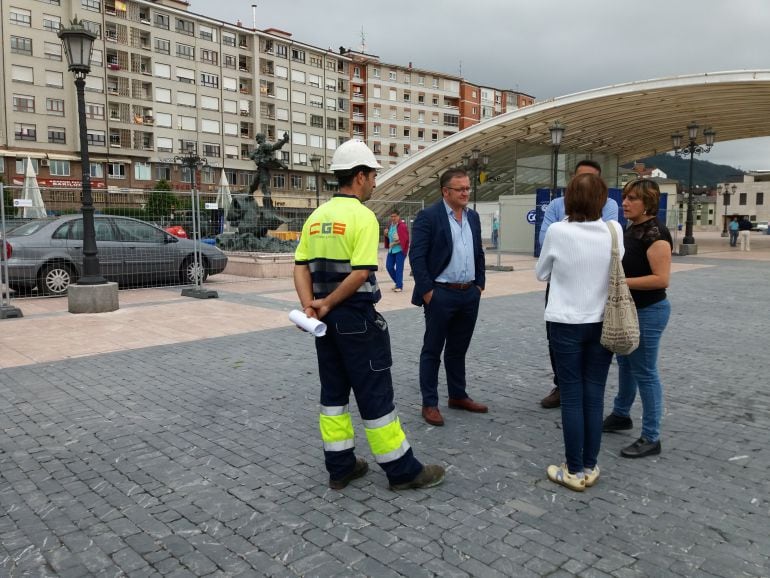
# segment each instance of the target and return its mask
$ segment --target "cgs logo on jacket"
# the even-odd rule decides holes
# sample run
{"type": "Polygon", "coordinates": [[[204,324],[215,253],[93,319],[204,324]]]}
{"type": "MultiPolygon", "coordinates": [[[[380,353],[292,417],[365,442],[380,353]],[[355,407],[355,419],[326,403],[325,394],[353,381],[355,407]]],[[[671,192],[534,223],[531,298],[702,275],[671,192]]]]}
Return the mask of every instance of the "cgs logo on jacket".
{"type": "Polygon", "coordinates": [[[328,235],[345,235],[346,225],[347,224],[339,222],[330,222],[322,223],[321,222],[310,224],[309,231],[310,236],[319,234],[328,235]]]}

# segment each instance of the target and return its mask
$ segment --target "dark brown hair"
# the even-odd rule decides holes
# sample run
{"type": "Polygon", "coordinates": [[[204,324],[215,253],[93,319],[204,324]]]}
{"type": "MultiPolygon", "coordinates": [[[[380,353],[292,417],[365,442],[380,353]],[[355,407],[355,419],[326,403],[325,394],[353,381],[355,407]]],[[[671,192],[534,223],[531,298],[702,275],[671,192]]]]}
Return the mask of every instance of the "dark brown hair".
{"type": "Polygon", "coordinates": [[[627,195],[633,192],[637,194],[644,204],[645,214],[654,216],[657,215],[659,208],[660,192],[659,185],[653,180],[645,178],[641,178],[628,182],[624,187],[622,193],[622,198],[625,199],[627,195]]]}
{"type": "Polygon", "coordinates": [[[570,222],[594,221],[601,218],[602,210],[607,200],[608,194],[607,186],[601,177],[593,174],[584,173],[574,177],[569,181],[565,193],[565,212],[570,222]]]}
{"type": "Polygon", "coordinates": [[[450,168],[441,175],[440,180],[440,186],[442,189],[448,186],[451,180],[456,177],[464,177],[468,176],[467,172],[461,168],[450,168]]]}

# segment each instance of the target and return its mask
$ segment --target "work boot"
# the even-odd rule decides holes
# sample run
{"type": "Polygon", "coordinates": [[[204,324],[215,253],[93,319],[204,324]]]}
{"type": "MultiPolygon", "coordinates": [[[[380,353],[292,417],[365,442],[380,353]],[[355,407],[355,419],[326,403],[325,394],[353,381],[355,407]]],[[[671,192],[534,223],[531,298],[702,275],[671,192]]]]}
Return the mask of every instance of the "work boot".
{"type": "Polygon", "coordinates": [[[560,391],[558,386],[555,386],[547,396],[543,398],[540,403],[542,407],[547,409],[551,409],[560,407],[560,391]]]}
{"type": "Polygon", "coordinates": [[[361,477],[367,473],[368,469],[368,464],[364,458],[357,457],[356,462],[351,472],[342,478],[337,480],[329,479],[329,488],[336,490],[342,490],[353,480],[361,477]]]}
{"type": "Polygon", "coordinates": [[[416,477],[408,482],[397,484],[390,484],[390,489],[394,491],[398,490],[417,489],[434,487],[442,483],[445,475],[445,469],[439,465],[426,465],[416,477]]]}

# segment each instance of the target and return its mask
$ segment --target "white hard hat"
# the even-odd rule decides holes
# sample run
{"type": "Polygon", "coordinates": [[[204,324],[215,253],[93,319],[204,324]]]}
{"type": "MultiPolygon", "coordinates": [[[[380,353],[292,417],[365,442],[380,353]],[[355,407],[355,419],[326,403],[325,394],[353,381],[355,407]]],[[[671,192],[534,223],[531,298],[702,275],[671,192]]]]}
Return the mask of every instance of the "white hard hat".
{"type": "Polygon", "coordinates": [[[374,169],[380,169],[382,168],[369,148],[363,141],[357,140],[348,140],[339,146],[334,153],[330,167],[330,171],[342,171],[351,169],[358,166],[365,166],[374,169]]]}

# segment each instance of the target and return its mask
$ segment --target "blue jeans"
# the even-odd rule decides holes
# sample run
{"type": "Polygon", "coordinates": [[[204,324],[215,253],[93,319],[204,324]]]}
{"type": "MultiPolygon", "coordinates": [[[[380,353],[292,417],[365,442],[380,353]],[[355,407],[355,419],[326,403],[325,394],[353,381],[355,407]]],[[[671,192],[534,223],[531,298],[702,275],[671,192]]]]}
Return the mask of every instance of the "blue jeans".
{"type": "Polygon", "coordinates": [[[403,277],[405,256],[402,250],[395,253],[388,253],[386,259],[386,268],[390,276],[394,282],[396,288],[403,289],[403,277]]]}
{"type": "Polygon", "coordinates": [[[570,473],[577,473],[596,466],[601,443],[603,414],[604,392],[612,354],[600,344],[602,323],[570,324],[551,322],[549,326],[550,334],[550,344],[553,348],[560,387],[562,424],[566,462],[570,473]]]}
{"type": "Polygon", "coordinates": [[[642,437],[652,442],[658,441],[660,434],[660,427],[663,405],[662,387],[658,373],[657,363],[660,339],[670,317],[671,307],[668,299],[637,310],[640,329],[640,346],[628,356],[617,355],[619,370],[619,390],[614,402],[613,414],[628,418],[638,389],[642,404],[642,437]]]}

